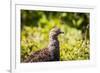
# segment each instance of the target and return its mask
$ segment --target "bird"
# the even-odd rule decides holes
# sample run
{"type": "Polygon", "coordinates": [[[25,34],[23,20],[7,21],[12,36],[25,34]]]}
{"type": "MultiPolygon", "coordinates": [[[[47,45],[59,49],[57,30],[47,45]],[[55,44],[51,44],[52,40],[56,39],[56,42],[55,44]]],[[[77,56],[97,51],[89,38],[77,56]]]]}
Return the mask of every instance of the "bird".
{"type": "Polygon", "coordinates": [[[44,48],[38,51],[34,52],[31,53],[24,62],[27,63],[28,63],[31,62],[29,63],[36,62],[42,62],[55,61],[59,61],[60,59],[60,49],[59,44],[58,35],[63,33],[65,33],[61,31],[60,28],[56,27],[54,27],[50,30],[49,35],[49,43],[47,47],[48,48],[44,48]]]}

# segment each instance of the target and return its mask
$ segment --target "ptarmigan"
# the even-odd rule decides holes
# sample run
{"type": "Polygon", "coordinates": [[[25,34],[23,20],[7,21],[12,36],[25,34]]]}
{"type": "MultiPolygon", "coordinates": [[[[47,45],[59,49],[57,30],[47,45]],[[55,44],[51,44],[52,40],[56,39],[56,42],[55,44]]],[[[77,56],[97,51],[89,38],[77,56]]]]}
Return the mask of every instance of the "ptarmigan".
{"type": "Polygon", "coordinates": [[[61,31],[58,27],[53,27],[55,28],[52,28],[49,34],[49,42],[48,47],[38,51],[34,52],[32,52],[24,62],[26,63],[29,62],[41,62],[54,61],[59,61],[60,57],[60,53],[59,48],[60,50],[59,46],[58,35],[62,33],[65,33],[61,31]]]}

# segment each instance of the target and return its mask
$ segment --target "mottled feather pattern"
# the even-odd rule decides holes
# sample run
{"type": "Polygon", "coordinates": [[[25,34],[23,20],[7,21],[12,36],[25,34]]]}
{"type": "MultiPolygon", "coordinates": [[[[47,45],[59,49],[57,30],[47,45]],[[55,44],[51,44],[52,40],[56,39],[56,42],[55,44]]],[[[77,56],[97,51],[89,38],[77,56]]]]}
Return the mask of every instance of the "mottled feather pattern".
{"type": "Polygon", "coordinates": [[[24,62],[39,62],[46,61],[50,61],[50,51],[49,53],[48,48],[46,48],[32,53],[30,55],[24,62]]]}

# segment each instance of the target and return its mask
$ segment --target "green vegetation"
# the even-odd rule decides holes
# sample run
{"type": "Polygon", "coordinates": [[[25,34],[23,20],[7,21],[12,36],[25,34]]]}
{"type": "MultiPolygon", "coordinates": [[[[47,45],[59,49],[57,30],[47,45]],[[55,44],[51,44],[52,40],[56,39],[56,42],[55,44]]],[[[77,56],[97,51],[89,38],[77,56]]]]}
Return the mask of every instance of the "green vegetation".
{"type": "Polygon", "coordinates": [[[59,36],[60,46],[60,59],[61,61],[74,60],[88,60],[90,56],[89,45],[90,45],[89,30],[89,13],[85,13],[69,12],[59,12],[47,11],[43,11],[27,10],[21,10],[21,61],[23,62],[31,52],[39,50],[48,46],[49,40],[49,31],[55,26],[59,27],[63,32],[64,30],[64,34],[59,36]]]}

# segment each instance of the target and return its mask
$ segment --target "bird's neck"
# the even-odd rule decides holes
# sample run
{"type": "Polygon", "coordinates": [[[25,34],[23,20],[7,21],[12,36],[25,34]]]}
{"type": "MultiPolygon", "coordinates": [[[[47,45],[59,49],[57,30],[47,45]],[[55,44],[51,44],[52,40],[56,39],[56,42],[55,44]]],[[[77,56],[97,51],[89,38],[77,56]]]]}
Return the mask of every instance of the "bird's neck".
{"type": "Polygon", "coordinates": [[[56,36],[52,36],[54,37],[50,36],[49,39],[50,42],[55,41],[53,40],[58,41],[58,37],[56,36]]]}
{"type": "Polygon", "coordinates": [[[52,58],[56,58],[59,57],[59,42],[57,37],[50,37],[49,39],[49,43],[48,48],[51,53],[52,57],[52,58]]]}
{"type": "Polygon", "coordinates": [[[50,36],[49,39],[49,45],[48,46],[49,50],[53,50],[58,48],[59,49],[57,46],[59,46],[59,43],[58,38],[53,36],[54,37],[50,36]]]}

